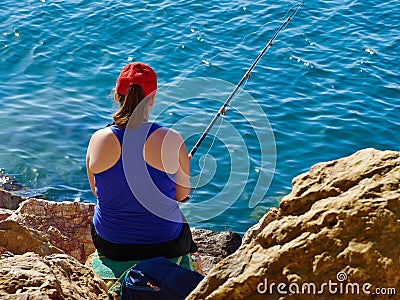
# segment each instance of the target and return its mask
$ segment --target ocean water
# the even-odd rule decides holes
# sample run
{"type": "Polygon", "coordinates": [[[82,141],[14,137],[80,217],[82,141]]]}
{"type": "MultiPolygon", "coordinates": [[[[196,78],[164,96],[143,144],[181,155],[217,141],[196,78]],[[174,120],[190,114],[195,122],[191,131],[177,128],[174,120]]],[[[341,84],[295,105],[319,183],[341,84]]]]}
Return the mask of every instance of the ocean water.
{"type": "MultiPolygon", "coordinates": [[[[33,1],[17,1],[3,0],[0,18],[0,172],[13,176],[29,190],[21,192],[31,195],[44,195],[46,199],[95,202],[86,179],[85,154],[88,141],[93,132],[109,123],[116,107],[110,94],[121,67],[131,61],[142,61],[154,67],[159,77],[159,90],[151,119],[181,131],[190,149],[213,116],[287,15],[288,10],[298,3],[293,1],[145,1],[141,2],[72,0],[68,1],[37,0],[33,1]]],[[[224,117],[217,123],[192,160],[192,185],[196,187],[192,201],[182,207],[192,226],[243,233],[271,206],[277,206],[281,198],[290,191],[292,178],[310,168],[313,164],[346,156],[360,149],[369,147],[399,151],[400,111],[400,1],[329,0],[325,1],[306,1],[298,12],[257,65],[240,94],[233,100],[224,117]]]]}

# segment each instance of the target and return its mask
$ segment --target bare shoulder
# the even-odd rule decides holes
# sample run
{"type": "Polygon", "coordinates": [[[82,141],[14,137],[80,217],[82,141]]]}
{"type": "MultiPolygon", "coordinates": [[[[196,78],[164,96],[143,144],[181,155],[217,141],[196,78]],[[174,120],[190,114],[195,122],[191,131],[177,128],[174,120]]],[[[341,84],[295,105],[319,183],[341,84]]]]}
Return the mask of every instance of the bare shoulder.
{"type": "Polygon", "coordinates": [[[109,153],[114,152],[118,152],[120,147],[118,139],[115,135],[110,128],[107,127],[96,131],[91,137],[88,148],[88,154],[95,156],[97,153],[97,156],[101,154],[105,155],[109,155],[109,153]]]}
{"type": "Polygon", "coordinates": [[[155,168],[164,171],[168,173],[175,174],[179,171],[180,167],[180,160],[187,158],[187,151],[185,146],[184,141],[180,134],[175,130],[163,127],[161,127],[153,132],[146,141],[144,149],[144,155],[146,162],[155,168]]]}
{"type": "Polygon", "coordinates": [[[156,135],[154,140],[156,144],[161,145],[162,145],[162,148],[166,148],[170,150],[169,153],[173,152],[178,153],[178,157],[187,156],[187,150],[184,139],[182,137],[179,132],[173,129],[163,127],[158,129],[152,134],[156,135]]]}
{"type": "Polygon", "coordinates": [[[114,135],[110,128],[109,127],[105,127],[105,128],[100,129],[93,133],[92,138],[93,139],[103,139],[111,136],[114,135]]]}
{"type": "Polygon", "coordinates": [[[108,127],[97,130],[95,133],[94,132],[91,138],[90,143],[99,144],[116,144],[114,143],[119,141],[118,140],[117,138],[109,127],[108,127]]]}
{"type": "Polygon", "coordinates": [[[161,127],[156,130],[155,130],[151,136],[160,141],[164,141],[164,142],[168,141],[170,143],[174,143],[181,144],[183,141],[183,139],[179,132],[173,129],[164,127],[161,127]]]}
{"type": "Polygon", "coordinates": [[[87,154],[87,160],[88,168],[94,173],[99,173],[109,168],[115,164],[118,160],[120,156],[121,151],[118,139],[111,130],[110,128],[105,128],[97,131],[93,134],[89,143],[87,154]]]}

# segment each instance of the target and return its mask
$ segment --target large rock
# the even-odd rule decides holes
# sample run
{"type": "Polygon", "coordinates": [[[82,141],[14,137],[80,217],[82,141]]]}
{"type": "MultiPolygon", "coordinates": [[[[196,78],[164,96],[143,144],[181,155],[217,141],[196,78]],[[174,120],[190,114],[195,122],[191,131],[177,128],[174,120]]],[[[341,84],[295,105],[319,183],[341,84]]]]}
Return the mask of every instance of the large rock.
{"type": "Polygon", "coordinates": [[[13,254],[23,254],[27,252],[33,252],[43,256],[58,253],[62,253],[64,252],[51,244],[50,244],[46,237],[38,232],[29,230],[24,226],[12,220],[6,220],[0,222],[0,254],[5,252],[9,252],[13,254]]]}
{"type": "Polygon", "coordinates": [[[71,300],[82,299],[108,299],[105,283],[89,268],[84,266],[75,259],[65,254],[55,254],[43,257],[33,253],[27,253],[23,255],[18,255],[0,259],[0,299],[38,300],[55,299],[67,299],[71,300]]]}
{"type": "Polygon", "coordinates": [[[84,263],[88,255],[95,250],[90,233],[90,223],[92,219],[94,210],[94,204],[74,202],[57,202],[31,198],[23,202],[13,215],[8,218],[17,222],[32,230],[39,232],[47,238],[50,243],[61,249],[67,254],[72,256],[84,263]]]}
{"type": "Polygon", "coordinates": [[[210,230],[200,229],[192,229],[192,233],[193,239],[198,246],[198,252],[200,256],[203,273],[206,274],[210,271],[211,268],[224,258],[233,253],[238,249],[241,244],[242,239],[239,234],[232,232],[214,232],[210,230]]]}
{"type": "Polygon", "coordinates": [[[5,190],[1,189],[0,190],[0,208],[11,210],[14,210],[18,208],[20,201],[21,203],[24,199],[23,197],[13,194],[5,190]]]}
{"type": "Polygon", "coordinates": [[[379,299],[389,299],[394,292],[400,293],[400,152],[365,149],[345,158],[315,165],[306,173],[294,178],[292,192],[282,200],[279,211],[273,209],[253,228],[245,236],[240,249],[216,265],[187,299],[375,299],[380,291],[379,299]]]}

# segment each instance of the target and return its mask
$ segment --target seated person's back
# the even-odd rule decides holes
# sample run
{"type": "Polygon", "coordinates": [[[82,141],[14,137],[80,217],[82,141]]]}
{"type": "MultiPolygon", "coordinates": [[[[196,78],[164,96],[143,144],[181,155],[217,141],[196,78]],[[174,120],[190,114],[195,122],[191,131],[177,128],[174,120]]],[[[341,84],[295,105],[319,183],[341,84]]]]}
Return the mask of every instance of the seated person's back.
{"type": "Polygon", "coordinates": [[[154,103],[156,84],[156,75],[149,66],[139,63],[133,63],[125,66],[117,81],[115,98],[120,104],[120,108],[113,116],[115,125],[94,132],[88,147],[87,160],[88,177],[93,193],[98,199],[92,226],[92,236],[94,244],[100,253],[112,259],[123,260],[141,259],[158,256],[172,257],[195,251],[197,246],[193,243],[189,227],[184,221],[177,202],[186,198],[190,190],[190,167],[186,148],[182,138],[176,131],[162,127],[158,124],[146,122],[150,108],[154,103]]]}

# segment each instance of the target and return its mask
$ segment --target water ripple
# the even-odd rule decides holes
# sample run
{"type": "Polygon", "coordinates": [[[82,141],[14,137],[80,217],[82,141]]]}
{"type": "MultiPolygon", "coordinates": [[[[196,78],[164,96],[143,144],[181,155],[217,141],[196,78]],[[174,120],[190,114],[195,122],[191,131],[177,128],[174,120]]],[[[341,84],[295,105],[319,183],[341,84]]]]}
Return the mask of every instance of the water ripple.
{"type": "MultiPolygon", "coordinates": [[[[85,166],[86,145],[92,132],[108,123],[115,107],[109,95],[120,67],[130,61],[141,60],[154,66],[159,76],[160,86],[188,78],[201,77],[216,78],[236,84],[283,19],[291,3],[256,1],[250,2],[224,1],[156,1],[138,2],[77,0],[60,2],[46,1],[15,1],[5,0],[0,18],[0,140],[0,167],[36,192],[45,194],[49,199],[93,201],[86,179],[85,166]]],[[[279,202],[280,197],[290,190],[291,179],[317,162],[338,158],[365,147],[399,150],[400,109],[399,28],[399,1],[330,0],[326,1],[308,1],[282,33],[254,71],[245,88],[259,103],[268,117],[274,132],[277,149],[277,164],[274,179],[269,191],[258,207],[249,210],[248,204],[257,175],[259,155],[253,129],[232,110],[226,117],[245,138],[248,143],[252,171],[245,189],[237,202],[227,212],[199,226],[221,230],[227,229],[243,232],[257,219],[264,209],[279,202]]],[[[219,106],[212,101],[224,93],[210,88],[207,101],[200,97],[173,105],[162,119],[166,124],[188,116],[203,115],[197,121],[183,125],[197,130],[204,127],[219,106]]],[[[226,181],[226,149],[218,142],[211,151],[216,160],[217,172],[210,183],[198,191],[198,201],[209,198],[223,188],[226,181]]],[[[258,114],[250,109],[245,113],[248,120],[257,120],[258,114]]],[[[203,209],[212,211],[225,203],[216,203],[203,209]]]]}

